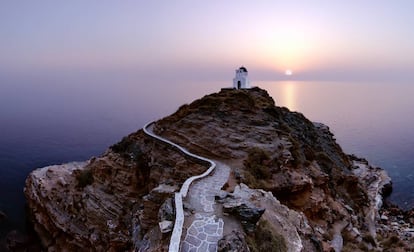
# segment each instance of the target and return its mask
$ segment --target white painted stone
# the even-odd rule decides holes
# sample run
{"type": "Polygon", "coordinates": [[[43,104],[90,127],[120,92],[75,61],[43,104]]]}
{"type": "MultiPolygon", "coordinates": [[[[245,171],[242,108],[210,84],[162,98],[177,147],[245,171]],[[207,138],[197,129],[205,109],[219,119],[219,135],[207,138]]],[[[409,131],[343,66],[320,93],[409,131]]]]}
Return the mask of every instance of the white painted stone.
{"type": "Polygon", "coordinates": [[[173,222],[171,221],[165,220],[161,222],[159,222],[159,226],[161,233],[167,233],[171,231],[173,227],[173,222]]]}

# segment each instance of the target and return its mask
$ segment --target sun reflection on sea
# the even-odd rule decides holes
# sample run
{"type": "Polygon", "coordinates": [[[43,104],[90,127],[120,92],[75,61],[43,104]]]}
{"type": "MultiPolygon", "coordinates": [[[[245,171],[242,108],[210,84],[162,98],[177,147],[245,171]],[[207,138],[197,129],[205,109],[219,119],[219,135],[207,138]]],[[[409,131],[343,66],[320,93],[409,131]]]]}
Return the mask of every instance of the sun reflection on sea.
{"type": "Polygon", "coordinates": [[[277,106],[286,107],[290,110],[295,111],[300,109],[299,105],[298,96],[301,94],[297,93],[301,90],[298,90],[299,82],[295,81],[273,81],[269,82],[264,82],[260,83],[260,87],[264,88],[264,89],[268,90],[269,94],[274,98],[277,106]]]}
{"type": "Polygon", "coordinates": [[[285,81],[278,84],[282,86],[282,90],[284,102],[283,103],[286,107],[293,111],[297,110],[297,100],[296,83],[292,81],[285,81]]]}

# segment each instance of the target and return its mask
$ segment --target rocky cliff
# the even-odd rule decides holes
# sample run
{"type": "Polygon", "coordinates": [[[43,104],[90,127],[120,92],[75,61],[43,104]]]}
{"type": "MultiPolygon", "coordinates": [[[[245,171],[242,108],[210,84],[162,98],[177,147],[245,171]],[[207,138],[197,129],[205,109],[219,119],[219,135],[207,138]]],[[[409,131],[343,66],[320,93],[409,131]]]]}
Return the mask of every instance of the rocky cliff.
{"type": "MultiPolygon", "coordinates": [[[[223,237],[218,243],[218,251],[231,251],[237,246],[238,251],[259,251],[277,249],[272,251],[361,251],[399,248],[410,251],[412,219],[398,218],[400,214],[382,207],[382,194],[390,188],[391,181],[382,169],[370,166],[365,160],[344,154],[326,125],[311,122],[301,114],[277,106],[267,92],[258,88],[247,90],[223,90],[180,107],[177,112],[157,122],[154,126],[155,133],[180,145],[194,153],[220,161],[231,168],[230,176],[221,194],[216,196],[216,202],[225,216],[223,237]]],[[[170,233],[159,224],[174,220],[173,195],[188,177],[199,174],[206,170],[207,166],[148,136],[139,130],[111,147],[100,157],[95,157],[83,163],[72,163],[41,168],[32,172],[26,180],[25,194],[30,208],[34,226],[45,247],[50,251],[162,251],[168,248],[170,233]]],[[[191,216],[191,206],[186,205],[186,216],[191,216]]]]}

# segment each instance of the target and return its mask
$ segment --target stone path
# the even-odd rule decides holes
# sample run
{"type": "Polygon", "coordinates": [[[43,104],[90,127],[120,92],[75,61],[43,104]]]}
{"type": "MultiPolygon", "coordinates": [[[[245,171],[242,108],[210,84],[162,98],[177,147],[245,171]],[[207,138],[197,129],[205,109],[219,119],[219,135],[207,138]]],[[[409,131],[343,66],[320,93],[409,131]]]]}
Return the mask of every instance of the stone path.
{"type": "Polygon", "coordinates": [[[202,174],[191,177],[186,180],[180,190],[175,194],[176,214],[176,218],[173,231],[171,237],[169,248],[169,252],[178,252],[181,244],[181,252],[201,252],[208,251],[217,252],[217,241],[222,238],[224,225],[224,221],[220,218],[217,218],[214,213],[215,196],[220,193],[220,190],[228,179],[230,171],[229,167],[220,163],[192,153],[188,151],[184,148],[168,140],[157,135],[153,131],[153,126],[154,122],[150,122],[143,127],[143,131],[150,136],[175,147],[188,156],[210,163],[209,169],[202,174]],[[183,198],[187,201],[195,211],[194,220],[188,228],[187,233],[183,241],[181,243],[182,230],[184,221],[183,204],[183,198]],[[212,170],[215,173],[211,174],[212,170]]]}
{"type": "Polygon", "coordinates": [[[215,161],[217,165],[213,174],[207,177],[193,183],[190,187],[189,193],[185,201],[188,202],[195,211],[194,219],[190,226],[188,227],[186,235],[181,244],[181,252],[204,252],[206,251],[217,252],[217,242],[222,238],[223,234],[224,221],[216,216],[214,213],[215,195],[219,194],[220,190],[228,179],[230,170],[228,166],[215,161]]]}

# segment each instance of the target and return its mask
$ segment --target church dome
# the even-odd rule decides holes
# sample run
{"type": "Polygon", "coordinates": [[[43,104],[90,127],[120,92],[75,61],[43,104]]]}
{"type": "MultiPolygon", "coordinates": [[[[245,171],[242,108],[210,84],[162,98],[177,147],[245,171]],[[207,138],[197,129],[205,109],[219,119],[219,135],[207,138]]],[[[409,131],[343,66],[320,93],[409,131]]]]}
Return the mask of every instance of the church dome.
{"type": "Polygon", "coordinates": [[[242,66],[238,69],[242,71],[242,72],[246,72],[247,73],[248,72],[246,68],[243,66],[242,66]]]}

